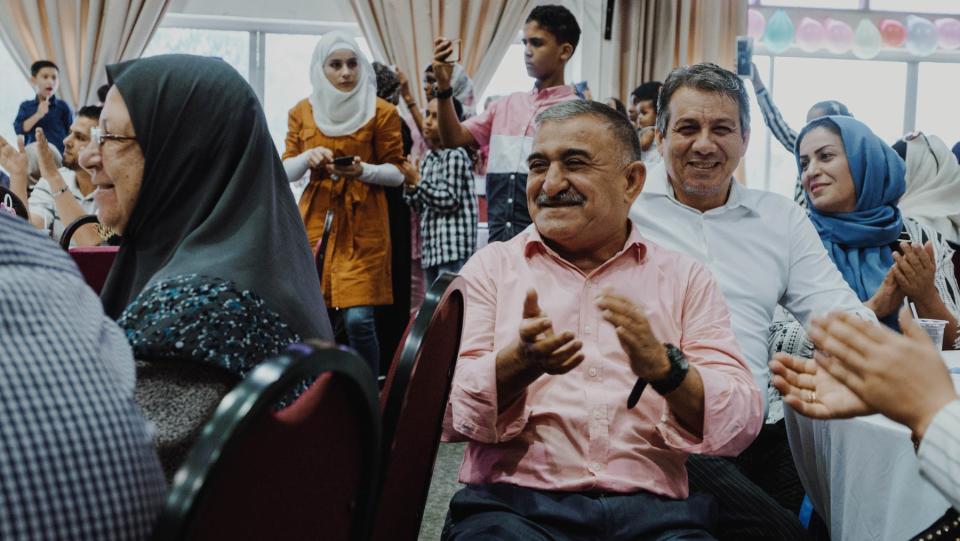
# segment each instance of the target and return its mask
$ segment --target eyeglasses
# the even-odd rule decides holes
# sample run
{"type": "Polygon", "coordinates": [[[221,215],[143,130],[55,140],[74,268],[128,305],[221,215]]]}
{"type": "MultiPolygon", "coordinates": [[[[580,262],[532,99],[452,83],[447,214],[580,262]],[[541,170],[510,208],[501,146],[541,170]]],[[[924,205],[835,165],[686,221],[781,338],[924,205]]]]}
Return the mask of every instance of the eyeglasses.
{"type": "Polygon", "coordinates": [[[133,136],[127,136],[112,134],[105,131],[97,127],[93,127],[90,131],[91,142],[95,143],[98,147],[102,146],[104,140],[116,140],[118,141],[133,140],[137,139],[133,136]]]}

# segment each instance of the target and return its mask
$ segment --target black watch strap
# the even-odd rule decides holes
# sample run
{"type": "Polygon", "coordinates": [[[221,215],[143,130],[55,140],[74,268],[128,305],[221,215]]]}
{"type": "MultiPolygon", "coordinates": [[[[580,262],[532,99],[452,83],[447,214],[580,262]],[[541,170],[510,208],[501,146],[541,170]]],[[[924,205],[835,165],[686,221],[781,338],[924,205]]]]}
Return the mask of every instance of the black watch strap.
{"type": "Polygon", "coordinates": [[[453,91],[452,87],[445,90],[436,90],[434,93],[436,98],[441,99],[447,99],[453,97],[453,91]]]}
{"type": "Polygon", "coordinates": [[[688,362],[682,351],[670,343],[665,344],[668,358],[670,362],[670,370],[667,376],[660,380],[650,382],[650,384],[659,394],[664,395],[673,391],[681,385],[686,377],[689,367],[688,362]]]}

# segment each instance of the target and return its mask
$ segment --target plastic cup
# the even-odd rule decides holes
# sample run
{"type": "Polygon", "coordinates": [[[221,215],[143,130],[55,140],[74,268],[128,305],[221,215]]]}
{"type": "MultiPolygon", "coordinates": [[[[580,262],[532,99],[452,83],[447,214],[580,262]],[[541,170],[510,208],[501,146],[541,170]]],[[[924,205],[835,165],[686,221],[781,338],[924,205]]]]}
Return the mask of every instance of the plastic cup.
{"type": "Polygon", "coordinates": [[[916,319],[917,324],[929,335],[934,344],[942,351],[943,347],[943,341],[944,333],[947,322],[948,321],[936,319],[916,319]]]}

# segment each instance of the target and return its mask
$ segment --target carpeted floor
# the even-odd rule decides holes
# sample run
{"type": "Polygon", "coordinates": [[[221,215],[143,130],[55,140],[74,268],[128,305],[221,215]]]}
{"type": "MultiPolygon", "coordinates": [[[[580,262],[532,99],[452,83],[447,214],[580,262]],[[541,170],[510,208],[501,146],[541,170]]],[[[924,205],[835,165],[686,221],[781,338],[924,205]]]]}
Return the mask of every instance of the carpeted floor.
{"type": "Polygon", "coordinates": [[[429,493],[419,536],[419,541],[438,541],[440,537],[449,502],[453,495],[461,486],[457,481],[459,469],[466,443],[448,443],[441,444],[437,456],[429,493]]]}

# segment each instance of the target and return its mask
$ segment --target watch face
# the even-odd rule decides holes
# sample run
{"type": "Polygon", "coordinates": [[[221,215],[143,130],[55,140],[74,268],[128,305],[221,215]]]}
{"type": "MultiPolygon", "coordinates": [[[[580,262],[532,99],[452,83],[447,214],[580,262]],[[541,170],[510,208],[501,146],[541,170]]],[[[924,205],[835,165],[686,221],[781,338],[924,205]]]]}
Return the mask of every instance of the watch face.
{"type": "Polygon", "coordinates": [[[668,358],[670,362],[670,371],[667,376],[662,380],[650,383],[659,394],[666,394],[680,386],[684,380],[688,371],[688,362],[685,356],[681,350],[670,343],[665,344],[668,358]]]}

